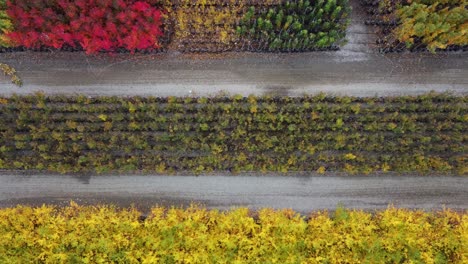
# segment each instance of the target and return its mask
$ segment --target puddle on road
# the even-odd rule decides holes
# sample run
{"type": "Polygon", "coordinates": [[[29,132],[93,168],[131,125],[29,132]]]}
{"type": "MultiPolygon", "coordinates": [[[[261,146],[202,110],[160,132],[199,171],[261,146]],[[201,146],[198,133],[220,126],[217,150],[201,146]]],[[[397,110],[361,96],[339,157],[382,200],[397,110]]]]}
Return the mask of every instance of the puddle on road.
{"type": "Polygon", "coordinates": [[[266,85],[268,86],[260,87],[263,91],[263,94],[261,95],[274,96],[290,96],[290,91],[294,89],[292,86],[278,85],[266,85]]]}

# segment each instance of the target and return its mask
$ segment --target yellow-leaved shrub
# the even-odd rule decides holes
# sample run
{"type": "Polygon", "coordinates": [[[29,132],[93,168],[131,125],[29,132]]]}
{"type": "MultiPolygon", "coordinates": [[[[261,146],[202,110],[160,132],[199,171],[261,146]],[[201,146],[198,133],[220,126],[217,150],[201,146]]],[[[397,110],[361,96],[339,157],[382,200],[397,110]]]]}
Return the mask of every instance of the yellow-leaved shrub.
{"type": "Polygon", "coordinates": [[[445,49],[450,45],[464,46],[468,45],[468,1],[464,0],[458,0],[454,1],[409,1],[410,4],[401,6],[396,10],[396,14],[400,22],[398,26],[393,30],[393,33],[399,41],[406,43],[407,47],[412,47],[416,42],[420,42],[426,46],[429,51],[434,52],[438,49],[445,49]]]}
{"type": "Polygon", "coordinates": [[[164,0],[163,3],[174,28],[172,43],[175,49],[185,51],[204,51],[213,52],[230,50],[236,46],[240,40],[238,35],[235,31],[238,24],[243,15],[252,4],[260,5],[266,7],[279,4],[282,0],[179,0],[164,0]]]}
{"type": "MultiPolygon", "coordinates": [[[[16,69],[7,64],[1,63],[0,61],[0,73],[3,73],[3,75],[10,77],[11,82],[16,85],[18,86],[22,86],[22,81],[20,77],[18,75],[16,69]]],[[[0,45],[1,47],[1,43],[0,45]]]]}
{"type": "Polygon", "coordinates": [[[111,206],[79,206],[74,203],[67,207],[61,208],[46,206],[35,208],[24,206],[0,209],[0,263],[232,263],[467,263],[468,223],[468,214],[446,210],[439,212],[427,212],[390,208],[372,213],[339,208],[334,212],[320,211],[305,217],[291,210],[281,210],[263,209],[255,212],[242,208],[224,212],[192,206],[187,209],[155,207],[145,220],[141,219],[141,213],[134,209],[117,209],[111,206]]]}

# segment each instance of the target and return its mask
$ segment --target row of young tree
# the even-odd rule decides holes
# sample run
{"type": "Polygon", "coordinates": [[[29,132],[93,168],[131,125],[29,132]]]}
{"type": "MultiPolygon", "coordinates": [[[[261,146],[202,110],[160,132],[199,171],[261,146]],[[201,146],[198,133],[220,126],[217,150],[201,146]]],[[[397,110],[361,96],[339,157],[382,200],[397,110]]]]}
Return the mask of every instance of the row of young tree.
{"type": "Polygon", "coordinates": [[[297,51],[326,48],[336,45],[343,42],[347,25],[347,18],[349,11],[348,0],[322,0],[316,1],[301,0],[297,1],[288,1],[275,7],[263,8],[256,12],[254,7],[251,7],[241,20],[240,24],[237,28],[237,33],[253,41],[258,45],[260,50],[266,50],[275,51],[279,50],[292,51],[297,51]]]}
{"type": "Polygon", "coordinates": [[[160,47],[159,39],[162,35],[162,9],[153,5],[148,1],[120,0],[102,0],[97,2],[93,0],[41,0],[37,1],[21,0],[6,0],[6,14],[12,22],[12,28],[2,35],[8,37],[9,44],[29,48],[37,49],[43,47],[58,49],[69,47],[83,49],[88,53],[95,53],[103,50],[108,51],[116,51],[119,47],[132,51],[145,49],[154,50],[160,47]]]}
{"type": "Polygon", "coordinates": [[[412,1],[396,0],[370,1],[364,0],[363,2],[368,8],[368,12],[373,14],[372,19],[368,20],[368,23],[381,26],[379,43],[383,51],[396,51],[409,50],[413,51],[428,50],[432,52],[444,50],[456,50],[468,48],[468,1],[464,0],[418,0],[412,1]]]}
{"type": "Polygon", "coordinates": [[[467,97],[457,97],[444,95],[429,95],[380,99],[376,98],[329,97],[321,95],[310,97],[292,98],[244,97],[238,96],[218,98],[170,98],[62,97],[36,95],[0,98],[0,169],[32,169],[59,172],[81,172],[132,171],[157,173],[229,171],[312,172],[323,173],[327,172],[366,173],[391,171],[417,173],[428,173],[433,172],[466,174],[466,137],[467,97]]]}
{"type": "Polygon", "coordinates": [[[320,0],[316,2],[308,0],[294,0],[290,1],[274,0],[267,1],[237,0],[215,1],[197,0],[171,1],[105,0],[98,3],[92,0],[71,1],[67,0],[40,0],[36,1],[16,0],[0,0],[0,46],[21,46],[40,50],[46,48],[73,50],[84,50],[89,53],[95,53],[101,51],[144,51],[158,50],[167,43],[172,48],[184,51],[198,51],[253,50],[257,51],[272,50],[297,51],[318,48],[328,48],[343,41],[346,25],[346,18],[349,10],[347,0],[320,0]]]}
{"type": "Polygon", "coordinates": [[[468,1],[464,0],[448,0],[442,1],[424,0],[410,2],[412,3],[401,7],[395,12],[400,23],[393,32],[398,40],[406,44],[410,48],[419,42],[423,44],[429,51],[434,52],[438,49],[444,49],[452,45],[463,46],[468,45],[468,1]]]}
{"type": "MultiPolygon", "coordinates": [[[[106,0],[102,1],[86,0],[71,1],[67,0],[0,0],[0,49],[10,46],[42,50],[47,49],[84,50],[91,54],[101,51],[123,52],[132,51],[159,51],[168,45],[173,49],[184,51],[206,51],[210,52],[234,50],[269,51],[298,51],[320,49],[335,47],[343,43],[349,10],[348,0],[270,0],[266,1],[250,0],[106,0]]],[[[456,47],[468,46],[468,32],[467,28],[468,12],[466,0],[418,0],[409,2],[401,0],[363,1],[374,5],[378,24],[383,26],[380,42],[386,47],[401,49],[405,47],[412,50],[423,48],[433,51],[456,47]]]]}
{"type": "Polygon", "coordinates": [[[468,220],[467,213],[462,210],[453,211],[446,209],[436,212],[426,210],[398,209],[391,207],[385,210],[365,211],[338,208],[332,212],[324,211],[315,211],[305,215],[289,209],[274,210],[269,208],[257,209],[238,208],[230,210],[209,210],[201,206],[191,205],[187,208],[154,206],[146,212],[141,212],[134,207],[126,208],[106,205],[94,206],[80,206],[71,201],[70,206],[44,206],[37,207],[23,206],[0,208],[0,263],[35,263],[40,261],[46,263],[362,263],[466,263],[466,227],[468,220]]]}

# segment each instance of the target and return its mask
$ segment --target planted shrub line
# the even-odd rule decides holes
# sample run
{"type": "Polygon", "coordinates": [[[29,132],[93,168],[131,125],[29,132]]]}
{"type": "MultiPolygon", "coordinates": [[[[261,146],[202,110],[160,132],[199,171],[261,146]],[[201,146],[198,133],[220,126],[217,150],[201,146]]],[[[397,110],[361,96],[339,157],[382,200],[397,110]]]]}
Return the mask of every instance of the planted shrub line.
{"type": "Polygon", "coordinates": [[[267,43],[260,49],[271,51],[301,51],[311,49],[317,49],[333,47],[340,43],[344,38],[347,25],[347,16],[349,12],[348,0],[333,0],[312,2],[307,1],[290,2],[286,2],[274,8],[264,9],[256,13],[255,8],[250,7],[242,19],[240,24],[236,30],[239,35],[246,36],[255,43],[267,43]]]}
{"type": "Polygon", "coordinates": [[[147,1],[121,0],[104,0],[97,3],[93,0],[82,0],[78,1],[62,0],[44,1],[8,0],[6,12],[10,18],[13,25],[12,31],[6,34],[11,43],[34,49],[45,47],[60,49],[64,47],[81,47],[88,53],[95,53],[101,51],[114,51],[118,48],[124,48],[131,51],[145,49],[159,49],[158,38],[162,36],[162,11],[147,1]]]}
{"type": "Polygon", "coordinates": [[[246,5],[259,6],[266,6],[275,5],[279,4],[282,0],[202,0],[204,1],[196,0],[162,0],[162,5],[185,6],[197,7],[202,6],[242,6],[246,5]]]}
{"type": "Polygon", "coordinates": [[[186,209],[176,208],[153,207],[147,216],[134,209],[117,209],[112,206],[80,206],[73,202],[68,206],[59,208],[50,206],[35,207],[20,206],[0,209],[0,263],[58,262],[80,262],[159,263],[304,263],[337,262],[402,263],[408,262],[429,263],[466,263],[465,249],[468,217],[466,213],[447,210],[435,212],[389,208],[370,213],[361,211],[338,208],[332,213],[319,211],[303,216],[292,210],[274,210],[266,208],[255,211],[244,208],[227,211],[209,210],[192,205],[186,209]]]}
{"type": "Polygon", "coordinates": [[[197,173],[206,173],[214,171],[230,171],[234,173],[242,171],[291,172],[291,171],[365,173],[382,172],[467,174],[468,126],[468,97],[443,94],[381,98],[331,97],[323,94],[301,98],[240,96],[209,98],[148,98],[88,97],[78,96],[66,97],[37,95],[0,97],[0,169],[41,170],[55,172],[101,172],[120,171],[163,173],[174,173],[181,170],[197,173]],[[64,113],[65,102],[71,104],[64,113]],[[118,157],[124,154],[129,156],[124,159],[118,157]]]}
{"type": "MultiPolygon", "coordinates": [[[[107,52],[127,53],[131,52],[150,53],[158,53],[173,49],[183,52],[212,52],[216,53],[231,51],[270,52],[292,52],[338,50],[343,42],[348,21],[349,5],[347,0],[290,0],[253,1],[245,0],[212,1],[200,0],[187,1],[155,0],[103,0],[100,5],[96,5],[93,0],[72,1],[68,0],[41,0],[33,2],[26,0],[0,0],[0,52],[8,52],[29,50],[46,52],[59,50],[72,52],[83,51],[88,53],[107,52]],[[113,14],[112,19],[104,14],[113,14]]],[[[380,37],[377,41],[380,52],[400,52],[449,51],[468,50],[468,34],[464,29],[468,16],[467,2],[463,0],[419,0],[415,1],[395,0],[373,1],[361,0],[371,17],[364,22],[369,25],[376,25],[380,27],[380,37]]]]}
{"type": "Polygon", "coordinates": [[[441,1],[431,0],[418,0],[414,1],[398,0],[371,1],[365,0],[361,0],[371,18],[366,20],[366,24],[379,26],[380,30],[377,43],[380,47],[380,52],[401,52],[405,51],[418,52],[435,52],[468,50],[468,34],[465,29],[468,18],[467,0],[445,0],[441,1]]]}
{"type": "Polygon", "coordinates": [[[428,93],[417,96],[408,95],[388,97],[361,97],[339,96],[330,96],[325,93],[321,93],[314,95],[306,95],[298,97],[270,96],[264,96],[260,97],[252,95],[247,97],[240,95],[225,96],[205,97],[174,97],[176,96],[160,97],[151,96],[145,97],[96,97],[84,95],[77,95],[72,97],[67,95],[61,95],[47,96],[42,93],[27,95],[13,95],[9,97],[13,101],[32,103],[42,102],[47,103],[60,103],[69,104],[78,103],[85,106],[89,104],[93,104],[97,105],[106,103],[107,104],[126,105],[142,103],[160,103],[183,104],[194,104],[198,103],[202,104],[211,103],[247,103],[251,102],[266,103],[331,103],[340,104],[365,103],[373,106],[382,103],[390,103],[395,104],[399,103],[402,105],[410,103],[421,103],[425,106],[430,106],[434,103],[442,103],[463,104],[468,101],[462,97],[456,96],[450,93],[428,93]]]}
{"type": "MultiPolygon", "coordinates": [[[[100,140],[106,140],[115,142],[119,140],[123,144],[127,142],[145,139],[144,141],[148,143],[156,142],[160,144],[165,143],[172,144],[171,142],[182,140],[186,140],[197,137],[198,133],[194,131],[186,132],[175,135],[170,134],[166,132],[140,132],[130,131],[126,132],[120,131],[108,131],[108,133],[100,133],[103,131],[93,132],[85,131],[87,132],[70,132],[66,138],[61,140],[61,142],[82,142],[83,139],[91,137],[100,140]]],[[[462,147],[466,143],[466,139],[455,134],[446,134],[446,137],[432,137],[430,132],[425,134],[405,135],[405,140],[414,143],[432,143],[421,146],[424,148],[433,148],[447,144],[448,147],[455,149],[455,146],[462,147]]],[[[343,138],[340,131],[328,132],[317,134],[312,134],[304,136],[298,136],[298,138],[306,139],[311,143],[316,143],[317,148],[320,148],[320,144],[324,144],[323,141],[328,140],[332,143],[340,142],[349,145],[352,143],[361,144],[364,140],[362,134],[371,137],[376,136],[369,132],[362,132],[350,134],[348,138],[343,138]]],[[[29,132],[25,130],[15,133],[14,138],[19,142],[29,142],[33,141],[37,143],[47,143],[47,132],[43,132],[31,137],[29,132]]],[[[366,146],[360,146],[360,148],[370,148],[374,147],[385,148],[394,145],[393,141],[399,140],[401,136],[390,131],[383,133],[379,133],[378,137],[380,137],[386,140],[390,140],[390,143],[386,145],[366,146]]],[[[6,146],[15,144],[2,138],[0,142],[6,146]]],[[[282,131],[270,132],[268,136],[281,136],[282,131]]],[[[227,137],[233,135],[234,131],[223,131],[227,137]]],[[[185,146],[189,148],[193,146],[185,146]]]]}
{"type": "Polygon", "coordinates": [[[226,1],[214,1],[198,0],[194,1],[116,0],[105,0],[98,5],[92,0],[71,1],[67,0],[41,0],[33,2],[26,0],[0,0],[0,48],[0,52],[6,52],[30,50],[37,51],[85,51],[86,53],[113,52],[125,53],[130,52],[155,53],[164,51],[169,48],[181,51],[202,52],[246,51],[282,51],[289,52],[331,50],[336,50],[343,39],[347,22],[347,15],[349,11],[347,0],[296,0],[250,1],[246,0],[226,1]],[[249,43],[264,43],[259,45],[249,43]]]}
{"type": "MultiPolygon", "coordinates": [[[[226,96],[197,98],[193,97],[147,97],[131,98],[111,97],[107,98],[81,97],[73,97],[56,95],[57,98],[45,97],[41,94],[31,95],[23,95],[16,105],[0,105],[0,109],[7,108],[11,110],[26,108],[33,110],[46,109],[42,103],[54,108],[54,112],[75,111],[81,110],[92,111],[125,111],[130,108],[134,108],[133,113],[137,113],[142,110],[147,111],[175,111],[188,112],[200,109],[214,111],[226,111],[226,109],[236,109],[240,111],[247,108],[253,101],[260,105],[256,108],[260,111],[266,108],[270,111],[276,111],[276,104],[286,104],[285,108],[281,108],[283,112],[305,109],[332,109],[336,111],[346,110],[355,112],[359,110],[366,111],[372,110],[378,112],[392,111],[433,112],[459,111],[467,102],[461,101],[456,97],[447,98],[442,94],[438,94],[436,98],[432,94],[422,95],[420,99],[403,96],[397,97],[362,98],[345,96],[337,98],[330,97],[323,94],[312,97],[308,96],[300,97],[242,97],[236,96],[232,97],[226,96]],[[140,108],[140,103],[151,104],[151,107],[140,108]],[[440,105],[436,103],[445,103],[440,105]]],[[[16,101],[17,95],[9,97],[16,101]]]]}

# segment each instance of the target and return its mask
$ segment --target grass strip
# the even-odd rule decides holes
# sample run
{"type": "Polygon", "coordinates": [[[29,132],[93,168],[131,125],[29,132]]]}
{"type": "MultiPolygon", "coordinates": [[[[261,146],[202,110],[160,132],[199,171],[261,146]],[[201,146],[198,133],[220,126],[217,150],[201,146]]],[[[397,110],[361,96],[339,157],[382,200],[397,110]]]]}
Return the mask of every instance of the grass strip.
{"type": "Polygon", "coordinates": [[[154,173],[169,174],[183,171],[195,173],[226,172],[305,172],[310,173],[343,172],[350,174],[384,173],[389,172],[431,174],[431,173],[468,175],[467,161],[468,117],[468,96],[459,96],[432,93],[418,96],[387,97],[383,98],[336,97],[323,94],[292,98],[288,97],[254,96],[244,97],[240,96],[200,98],[186,97],[125,97],[47,96],[40,94],[25,96],[0,97],[0,169],[15,170],[36,170],[65,173],[74,172],[105,173],[109,172],[154,173]]]}
{"type": "Polygon", "coordinates": [[[187,209],[154,207],[144,220],[136,209],[119,209],[109,206],[80,206],[72,202],[70,206],[59,208],[48,206],[34,208],[22,206],[0,209],[0,263],[216,263],[467,263],[466,246],[468,242],[468,215],[447,210],[439,212],[426,212],[392,208],[372,213],[338,208],[333,215],[325,211],[315,212],[306,218],[291,210],[281,210],[263,209],[254,213],[245,208],[223,212],[191,206],[187,209]]]}

